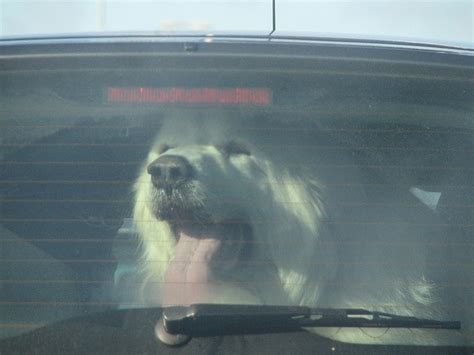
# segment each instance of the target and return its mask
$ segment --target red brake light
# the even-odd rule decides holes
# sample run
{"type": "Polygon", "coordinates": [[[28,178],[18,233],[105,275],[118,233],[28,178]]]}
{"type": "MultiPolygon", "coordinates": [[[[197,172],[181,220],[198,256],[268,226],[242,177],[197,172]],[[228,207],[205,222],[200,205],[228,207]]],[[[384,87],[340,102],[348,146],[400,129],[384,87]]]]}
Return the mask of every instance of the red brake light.
{"type": "Polygon", "coordinates": [[[163,88],[135,87],[121,88],[123,87],[109,87],[107,90],[107,100],[111,102],[136,103],[176,103],[209,104],[243,104],[266,105],[271,103],[271,93],[269,89],[265,88],[163,88]]]}

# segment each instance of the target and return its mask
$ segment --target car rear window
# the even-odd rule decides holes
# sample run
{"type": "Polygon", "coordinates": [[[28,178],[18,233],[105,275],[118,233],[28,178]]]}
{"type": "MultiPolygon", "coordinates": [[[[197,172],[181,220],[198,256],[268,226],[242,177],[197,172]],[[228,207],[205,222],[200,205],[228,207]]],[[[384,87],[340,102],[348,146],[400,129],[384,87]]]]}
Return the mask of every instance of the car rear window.
{"type": "Polygon", "coordinates": [[[281,57],[228,54],[194,59],[164,56],[153,60],[144,55],[63,57],[34,62],[29,58],[7,63],[1,72],[0,105],[0,337],[9,337],[64,319],[112,309],[167,305],[162,289],[185,302],[210,301],[218,294],[219,302],[283,304],[381,309],[393,313],[451,320],[464,319],[473,308],[473,133],[472,66],[371,58],[291,56],[291,50],[281,57]],[[223,281],[224,290],[205,286],[175,289],[165,285],[183,277],[152,274],[185,248],[163,245],[197,237],[214,241],[220,232],[229,243],[213,266],[194,269],[197,285],[223,281]],[[182,181],[198,181],[179,198],[172,194],[182,181]],[[202,222],[199,231],[180,222],[187,219],[202,222]],[[150,217],[138,211],[141,205],[154,206],[150,217]],[[159,239],[165,231],[175,230],[175,239],[159,239]],[[236,238],[231,222],[237,222],[242,229],[236,238]],[[266,293],[275,295],[275,301],[263,300],[266,293]],[[200,299],[187,295],[205,293],[200,299]],[[351,293],[354,301],[344,298],[351,293]]]}

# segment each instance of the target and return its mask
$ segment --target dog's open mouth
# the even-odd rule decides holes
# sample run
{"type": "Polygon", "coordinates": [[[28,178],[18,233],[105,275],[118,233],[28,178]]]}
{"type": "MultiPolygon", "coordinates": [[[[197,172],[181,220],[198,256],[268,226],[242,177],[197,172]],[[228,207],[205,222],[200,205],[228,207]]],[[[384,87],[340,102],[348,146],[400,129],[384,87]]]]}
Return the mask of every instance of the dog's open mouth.
{"type": "Polygon", "coordinates": [[[172,228],[176,241],[174,256],[170,262],[164,276],[163,299],[163,305],[171,305],[201,303],[210,303],[213,299],[213,288],[222,280],[231,280],[241,262],[248,257],[250,251],[252,232],[249,224],[241,220],[215,221],[213,217],[206,212],[206,208],[203,204],[193,197],[191,181],[177,186],[166,188],[160,185],[154,184],[153,201],[153,207],[155,216],[158,220],[167,221],[172,228]]]}
{"type": "Polygon", "coordinates": [[[175,230],[177,241],[174,257],[171,261],[165,274],[164,283],[163,305],[169,305],[213,302],[213,288],[219,281],[221,275],[226,275],[226,279],[246,256],[250,245],[248,242],[251,237],[250,228],[245,224],[228,221],[230,222],[211,225],[183,224],[175,226],[175,230]]]}

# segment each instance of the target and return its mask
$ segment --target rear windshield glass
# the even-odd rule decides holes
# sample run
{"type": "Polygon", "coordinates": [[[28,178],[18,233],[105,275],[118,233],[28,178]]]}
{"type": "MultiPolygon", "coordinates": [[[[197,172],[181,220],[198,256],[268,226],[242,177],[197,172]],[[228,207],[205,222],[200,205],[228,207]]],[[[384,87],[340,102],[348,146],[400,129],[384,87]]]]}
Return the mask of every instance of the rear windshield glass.
{"type": "MultiPolygon", "coordinates": [[[[457,73],[430,71],[395,71],[397,66],[353,63],[357,71],[343,61],[335,63],[291,60],[280,66],[238,58],[226,67],[217,56],[206,70],[193,64],[148,68],[135,59],[118,67],[102,63],[99,67],[76,65],[75,69],[60,68],[8,70],[1,73],[0,106],[0,337],[10,337],[59,320],[106,310],[203,303],[294,305],[336,308],[362,308],[429,319],[472,321],[474,273],[473,208],[473,135],[472,72],[461,68],[457,73]]],[[[390,343],[433,342],[434,337],[458,344],[473,334],[472,328],[464,333],[444,331],[426,337],[415,332],[332,330],[322,334],[344,341],[390,343]]]]}

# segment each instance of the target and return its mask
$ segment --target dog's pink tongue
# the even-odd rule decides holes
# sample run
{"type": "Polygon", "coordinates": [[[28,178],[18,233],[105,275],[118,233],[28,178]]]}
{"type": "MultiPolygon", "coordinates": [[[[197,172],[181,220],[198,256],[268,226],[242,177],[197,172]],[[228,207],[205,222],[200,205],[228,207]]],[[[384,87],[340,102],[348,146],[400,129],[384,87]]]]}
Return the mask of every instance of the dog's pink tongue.
{"type": "Polygon", "coordinates": [[[189,232],[181,231],[175,250],[175,257],[170,263],[165,275],[164,284],[163,305],[186,305],[194,303],[200,303],[209,302],[209,290],[210,264],[213,257],[221,244],[220,239],[205,236],[193,237],[189,232]]]}

